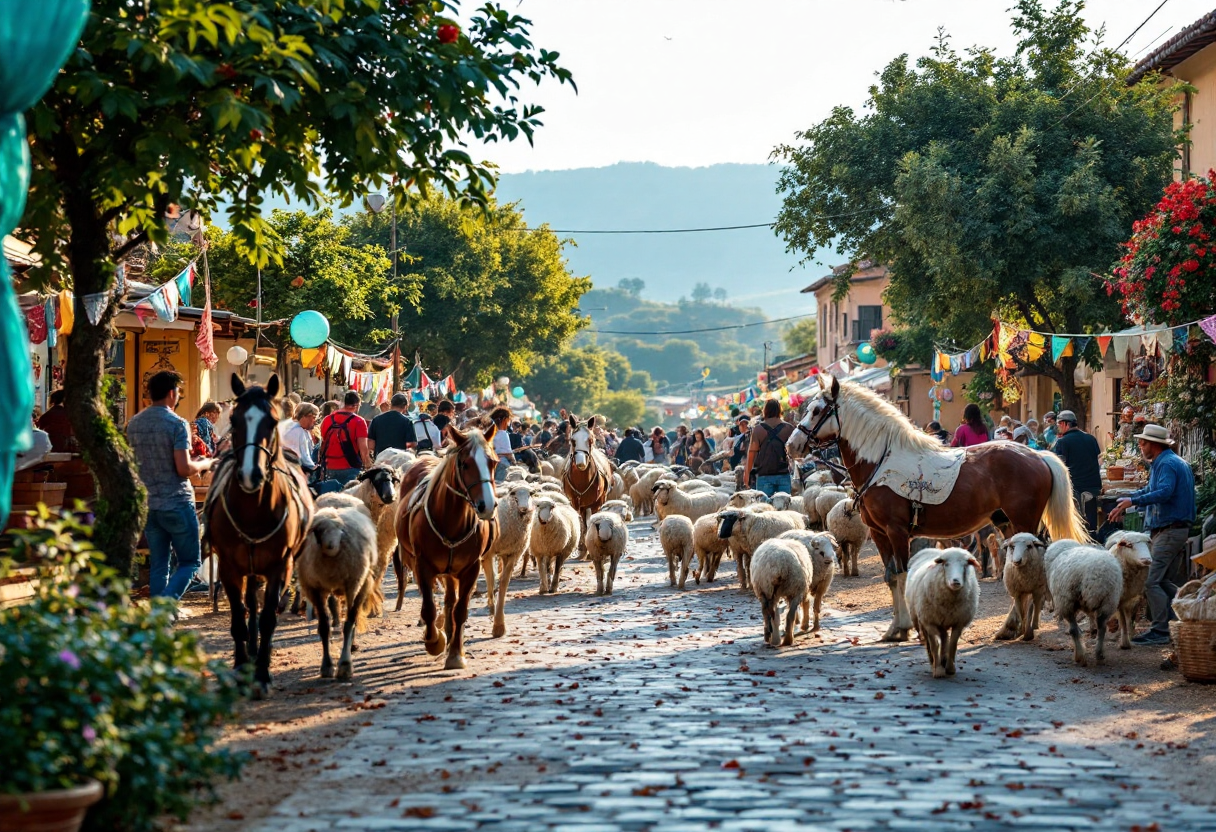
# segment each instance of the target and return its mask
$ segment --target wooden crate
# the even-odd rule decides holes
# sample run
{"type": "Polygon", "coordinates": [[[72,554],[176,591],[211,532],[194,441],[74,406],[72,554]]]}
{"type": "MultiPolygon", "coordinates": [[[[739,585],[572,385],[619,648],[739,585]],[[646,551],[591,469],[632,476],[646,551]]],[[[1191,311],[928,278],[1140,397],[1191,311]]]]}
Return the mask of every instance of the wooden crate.
{"type": "Polygon", "coordinates": [[[23,483],[15,482],[12,489],[12,503],[33,505],[42,502],[50,508],[58,508],[64,505],[65,495],[68,485],[62,482],[23,483]]]}
{"type": "Polygon", "coordinates": [[[28,567],[17,567],[6,578],[0,578],[0,608],[11,606],[23,603],[33,596],[37,587],[36,569],[28,567]]]}

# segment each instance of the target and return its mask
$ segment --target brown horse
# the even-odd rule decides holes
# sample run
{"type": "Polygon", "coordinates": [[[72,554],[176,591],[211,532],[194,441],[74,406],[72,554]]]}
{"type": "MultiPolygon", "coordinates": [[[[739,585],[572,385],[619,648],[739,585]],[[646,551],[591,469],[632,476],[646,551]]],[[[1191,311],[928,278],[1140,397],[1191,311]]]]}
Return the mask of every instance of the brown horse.
{"type": "Polygon", "coordinates": [[[599,511],[607,500],[612,481],[612,468],[605,454],[592,445],[592,432],[596,423],[594,415],[582,425],[574,414],[569,415],[570,452],[563,466],[560,476],[564,494],[580,516],[579,552],[586,552],[585,536],[590,516],[599,511]]]}
{"type": "Polygon", "coordinates": [[[239,672],[249,661],[251,653],[256,655],[253,695],[258,698],[269,694],[271,679],[269,670],[273,635],[277,621],[277,606],[290,581],[292,562],[306,538],[315,510],[301,467],[286,460],[280,451],[276,397],[279,390],[278,376],[272,376],[265,389],[259,386],[246,387],[234,373],[231,386],[238,400],[232,414],[232,451],[219,462],[204,509],[207,537],[218,562],[219,578],[231,606],[231,632],[235,645],[235,667],[239,672]],[[257,578],[265,578],[264,608],[258,618],[257,578]]]}
{"type": "Polygon", "coordinates": [[[994,521],[1007,519],[1013,533],[1037,533],[1042,523],[1054,539],[1089,540],[1084,520],[1074,505],[1070,476],[1060,457],[1011,442],[992,442],[966,448],[958,478],[948,498],[940,504],[918,504],[885,485],[872,483],[880,465],[892,455],[928,459],[951,454],[937,439],[918,430],[891,403],[861,385],[832,378],[829,385],[820,376],[821,395],[809,402],[806,414],[786,445],[795,456],[810,442],[838,442],[842,463],[860,492],[862,514],[882,558],[893,600],[893,621],[883,641],[907,641],[912,626],[904,597],[910,538],[914,536],[943,539],[963,537],[994,521]]]}
{"type": "Polygon", "coordinates": [[[463,433],[450,424],[448,429],[450,441],[442,457],[423,456],[406,474],[401,485],[396,526],[401,562],[414,573],[422,597],[421,616],[425,627],[424,646],[429,654],[436,657],[447,647],[446,669],[465,668],[463,637],[469,602],[477,582],[482,558],[498,536],[495,489],[491,474],[498,462],[490,443],[496,429],[489,428],[487,436],[476,430],[463,433]],[[443,628],[435,627],[436,609],[433,594],[436,577],[445,580],[443,628]]]}

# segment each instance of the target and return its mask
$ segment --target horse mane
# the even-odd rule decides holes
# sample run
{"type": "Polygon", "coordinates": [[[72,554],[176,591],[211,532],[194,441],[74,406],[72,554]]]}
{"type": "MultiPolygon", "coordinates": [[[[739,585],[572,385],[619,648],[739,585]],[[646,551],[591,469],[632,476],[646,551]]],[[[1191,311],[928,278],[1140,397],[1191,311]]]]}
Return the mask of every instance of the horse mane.
{"type": "Polygon", "coordinates": [[[856,382],[844,381],[840,383],[838,398],[840,438],[848,442],[860,460],[878,463],[885,453],[902,451],[914,454],[939,453],[945,449],[939,440],[915,428],[901,411],[885,398],[856,382]]]}

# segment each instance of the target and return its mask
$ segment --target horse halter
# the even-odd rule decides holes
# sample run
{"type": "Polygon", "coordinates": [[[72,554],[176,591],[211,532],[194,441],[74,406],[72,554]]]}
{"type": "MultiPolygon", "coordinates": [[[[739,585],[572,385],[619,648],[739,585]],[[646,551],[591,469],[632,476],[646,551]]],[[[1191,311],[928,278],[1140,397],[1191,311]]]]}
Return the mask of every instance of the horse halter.
{"type": "Polygon", "coordinates": [[[811,440],[817,442],[821,442],[818,437],[818,432],[822,428],[829,418],[835,417],[837,424],[837,431],[839,435],[841,427],[839,415],[839,406],[837,401],[834,400],[825,407],[818,420],[812,428],[808,429],[800,422],[796,425],[796,429],[802,432],[811,440]]]}
{"type": "MultiPolygon", "coordinates": [[[[444,482],[445,487],[462,498],[477,512],[477,504],[472,494],[472,488],[488,484],[493,485],[492,475],[488,477],[480,477],[471,487],[465,483],[463,476],[459,475],[460,450],[456,448],[453,468],[456,469],[456,479],[460,486],[459,490],[449,482],[444,482]]],[[[486,447],[487,467],[491,471],[496,467],[498,460],[493,454],[491,450],[486,447]]]]}

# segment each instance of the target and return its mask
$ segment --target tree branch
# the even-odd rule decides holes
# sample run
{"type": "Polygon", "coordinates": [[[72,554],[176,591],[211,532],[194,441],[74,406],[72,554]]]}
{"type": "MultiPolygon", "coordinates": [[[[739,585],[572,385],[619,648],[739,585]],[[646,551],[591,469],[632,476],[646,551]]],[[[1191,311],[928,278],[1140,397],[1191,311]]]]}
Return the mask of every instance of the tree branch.
{"type": "Polygon", "coordinates": [[[118,248],[111,251],[111,256],[116,262],[120,262],[134,249],[148,240],[148,235],[146,231],[141,231],[118,248]]]}

